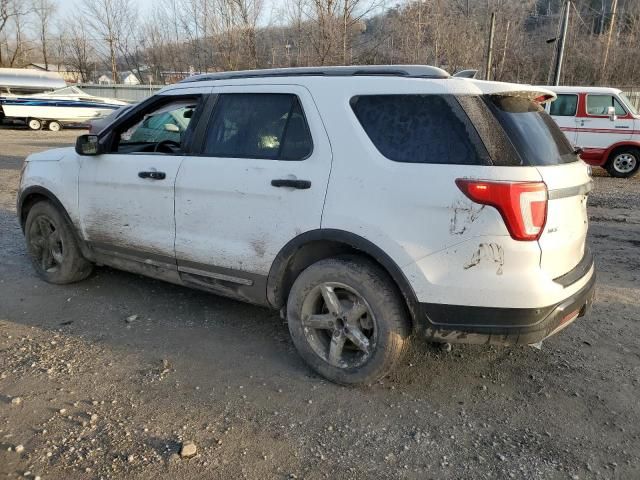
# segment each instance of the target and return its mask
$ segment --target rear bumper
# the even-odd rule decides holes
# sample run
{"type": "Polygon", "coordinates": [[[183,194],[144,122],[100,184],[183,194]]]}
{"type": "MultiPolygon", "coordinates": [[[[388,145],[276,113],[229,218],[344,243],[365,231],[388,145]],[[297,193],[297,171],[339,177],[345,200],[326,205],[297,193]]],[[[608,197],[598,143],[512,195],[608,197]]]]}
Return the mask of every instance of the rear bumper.
{"type": "Polygon", "coordinates": [[[591,259],[591,266],[586,272],[592,276],[582,288],[569,297],[555,304],[540,308],[500,308],[421,303],[418,330],[419,335],[428,339],[452,343],[496,344],[504,345],[517,344],[531,344],[539,342],[563,329],[576,319],[585,315],[593,303],[595,292],[596,275],[591,259]]]}

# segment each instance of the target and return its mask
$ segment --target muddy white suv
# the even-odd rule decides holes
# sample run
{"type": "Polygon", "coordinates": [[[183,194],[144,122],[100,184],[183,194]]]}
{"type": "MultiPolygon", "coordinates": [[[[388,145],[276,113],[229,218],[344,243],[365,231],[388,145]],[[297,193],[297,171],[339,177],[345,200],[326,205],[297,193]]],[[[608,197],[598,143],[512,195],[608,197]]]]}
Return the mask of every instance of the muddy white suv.
{"type": "Polygon", "coordinates": [[[87,278],[94,264],[106,265],[281,310],[286,317],[295,346],[311,368],[333,381],[348,384],[373,382],[396,366],[410,337],[449,342],[500,344],[539,343],[585,313],[593,296],[595,278],[593,260],[585,244],[587,229],[586,201],[592,184],[586,167],[540,104],[555,98],[554,93],[535,87],[452,78],[440,69],[423,66],[380,66],[290,69],[206,74],[169,87],[124,114],[98,135],[82,135],[74,148],[52,150],[27,157],[18,198],[18,214],[36,272],[48,282],[63,284],[87,278]]]}

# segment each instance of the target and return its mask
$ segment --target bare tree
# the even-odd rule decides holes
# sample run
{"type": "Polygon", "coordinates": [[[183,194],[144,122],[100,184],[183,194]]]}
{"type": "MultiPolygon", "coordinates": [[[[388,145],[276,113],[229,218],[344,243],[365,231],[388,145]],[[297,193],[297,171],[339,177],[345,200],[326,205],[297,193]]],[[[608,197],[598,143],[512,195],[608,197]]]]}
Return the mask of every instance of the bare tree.
{"type": "Polygon", "coordinates": [[[34,0],[34,7],[33,9],[38,22],[38,32],[44,65],[47,71],[49,67],[48,44],[48,38],[50,34],[50,26],[51,20],[55,13],[57,6],[52,0],[34,0]]]}
{"type": "Polygon", "coordinates": [[[23,43],[25,39],[23,35],[24,17],[29,13],[30,5],[23,1],[19,0],[0,0],[0,66],[4,66],[7,61],[11,67],[27,47],[23,43]]]}
{"type": "MultiPolygon", "coordinates": [[[[407,0],[391,8],[383,8],[379,0],[284,0],[268,25],[265,21],[263,0],[161,0],[146,12],[141,21],[133,0],[82,0],[82,9],[77,18],[59,25],[53,24],[55,0],[0,0],[0,65],[22,66],[44,58],[45,65],[67,62],[79,71],[84,80],[90,77],[91,68],[110,70],[116,82],[121,69],[130,69],[142,82],[149,71],[156,82],[173,81],[188,73],[263,67],[379,63],[432,63],[452,71],[467,68],[481,68],[485,63],[487,28],[491,13],[496,12],[496,51],[490,68],[497,80],[545,84],[555,45],[546,41],[555,36],[562,2],[557,0],[407,0]]],[[[574,12],[569,28],[562,82],[582,84],[609,83],[620,86],[640,84],[640,0],[619,0],[614,26],[609,0],[573,0],[574,12]],[[603,32],[612,32],[606,75],[601,76],[607,38],[603,32]]]]}
{"type": "Polygon", "coordinates": [[[92,40],[85,22],[80,18],[74,16],[67,21],[66,26],[65,35],[61,41],[62,49],[66,63],[79,73],[82,82],[90,81],[91,61],[95,53],[92,44],[92,40]]]}
{"type": "Polygon", "coordinates": [[[231,6],[237,28],[240,30],[241,43],[244,51],[248,53],[249,60],[246,65],[248,68],[256,68],[258,65],[258,56],[256,40],[256,27],[261,14],[263,5],[261,0],[231,0],[231,6]]]}
{"type": "Polygon", "coordinates": [[[6,46],[6,62],[9,67],[15,67],[26,62],[25,60],[32,48],[31,44],[25,36],[26,13],[18,7],[8,24],[13,35],[6,37],[5,48],[6,46]]]}
{"type": "Polygon", "coordinates": [[[84,0],[83,7],[86,18],[94,33],[98,35],[106,43],[107,49],[107,54],[110,64],[113,81],[117,83],[119,80],[117,57],[118,52],[121,47],[121,43],[125,41],[125,23],[134,20],[131,1],[126,0],[84,0]]]}

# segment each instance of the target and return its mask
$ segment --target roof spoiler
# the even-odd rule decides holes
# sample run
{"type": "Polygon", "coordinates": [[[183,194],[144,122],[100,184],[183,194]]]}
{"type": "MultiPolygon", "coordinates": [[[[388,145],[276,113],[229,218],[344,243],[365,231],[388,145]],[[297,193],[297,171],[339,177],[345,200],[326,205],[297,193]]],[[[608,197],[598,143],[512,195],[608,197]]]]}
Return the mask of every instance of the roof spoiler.
{"type": "Polygon", "coordinates": [[[540,104],[545,104],[545,103],[554,101],[557,97],[555,93],[549,90],[537,89],[532,89],[530,90],[512,90],[501,92],[500,91],[491,93],[491,95],[508,96],[514,97],[525,98],[540,104]]]}

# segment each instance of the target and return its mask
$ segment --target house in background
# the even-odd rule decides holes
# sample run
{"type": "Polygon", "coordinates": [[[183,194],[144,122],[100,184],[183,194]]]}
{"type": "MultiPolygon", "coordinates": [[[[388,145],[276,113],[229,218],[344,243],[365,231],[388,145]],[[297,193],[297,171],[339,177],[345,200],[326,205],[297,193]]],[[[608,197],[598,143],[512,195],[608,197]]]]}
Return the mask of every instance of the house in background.
{"type": "Polygon", "coordinates": [[[121,75],[121,82],[126,85],[138,85],[141,83],[140,82],[137,76],[132,72],[123,72],[121,75]]]}
{"type": "Polygon", "coordinates": [[[72,67],[68,65],[63,65],[49,64],[48,68],[42,63],[30,63],[27,68],[40,71],[45,71],[58,73],[67,83],[80,83],[82,80],[82,76],[80,72],[72,67]]]}
{"type": "Polygon", "coordinates": [[[113,80],[108,75],[104,74],[97,79],[97,83],[100,85],[109,85],[113,84],[113,80]]]}

